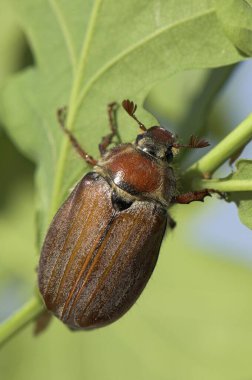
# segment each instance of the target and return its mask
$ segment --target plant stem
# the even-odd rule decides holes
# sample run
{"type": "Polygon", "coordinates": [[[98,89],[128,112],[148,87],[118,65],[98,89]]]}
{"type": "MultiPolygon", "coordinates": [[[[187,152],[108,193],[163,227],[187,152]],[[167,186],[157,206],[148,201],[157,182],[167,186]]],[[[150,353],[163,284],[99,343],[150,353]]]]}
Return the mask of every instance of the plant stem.
{"type": "Polygon", "coordinates": [[[222,141],[208,153],[188,169],[185,174],[189,176],[194,173],[194,175],[197,173],[203,175],[211,176],[211,174],[215,171],[229,158],[245,145],[252,140],[252,114],[251,114],[241,123],[222,141]]]}
{"type": "Polygon", "coordinates": [[[217,190],[221,192],[233,192],[248,191],[252,191],[252,180],[242,180],[214,179],[207,180],[203,179],[197,178],[192,181],[192,187],[198,190],[207,189],[213,189],[217,190]]]}
{"type": "Polygon", "coordinates": [[[7,320],[1,323],[0,328],[0,347],[11,338],[11,337],[28,324],[37,316],[42,312],[44,307],[42,301],[39,296],[35,296],[29,300],[22,308],[15,313],[7,320]]]}

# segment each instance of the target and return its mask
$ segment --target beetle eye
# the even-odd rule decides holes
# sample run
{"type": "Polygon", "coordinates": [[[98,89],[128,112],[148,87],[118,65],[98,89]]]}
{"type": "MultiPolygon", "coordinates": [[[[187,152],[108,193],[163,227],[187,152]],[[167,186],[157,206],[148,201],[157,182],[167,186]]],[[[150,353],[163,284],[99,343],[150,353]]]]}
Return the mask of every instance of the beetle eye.
{"type": "Polygon", "coordinates": [[[136,143],[138,146],[139,141],[144,138],[144,134],[139,134],[138,136],[137,134],[136,143]]]}
{"type": "Polygon", "coordinates": [[[166,153],[166,160],[167,162],[171,162],[173,159],[173,154],[171,148],[168,148],[167,152],[166,153]]]}

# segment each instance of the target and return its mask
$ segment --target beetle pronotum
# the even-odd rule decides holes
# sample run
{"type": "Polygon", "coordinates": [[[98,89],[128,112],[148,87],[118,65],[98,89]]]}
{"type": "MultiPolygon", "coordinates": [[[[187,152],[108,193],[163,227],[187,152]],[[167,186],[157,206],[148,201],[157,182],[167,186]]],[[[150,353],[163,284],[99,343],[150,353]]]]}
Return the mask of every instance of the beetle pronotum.
{"type": "Polygon", "coordinates": [[[138,124],[141,130],[134,143],[121,144],[109,150],[107,149],[116,133],[115,112],[117,106],[115,102],[108,106],[111,133],[103,138],[99,146],[101,158],[97,161],[83,150],[71,132],[65,128],[62,113],[59,113],[59,120],[64,131],[68,136],[76,150],[93,169],[81,179],[68,198],[59,209],[50,226],[43,245],[38,271],[39,287],[47,308],[72,329],[88,329],[104,326],[117,320],[132,306],[143,290],[153,271],[157,261],[161,244],[167,225],[172,228],[176,225],[166,210],[171,202],[188,203],[195,200],[201,200],[210,193],[206,190],[177,195],[175,175],[170,164],[173,158],[173,150],[181,147],[200,148],[207,146],[208,142],[192,137],[188,145],[179,144],[172,133],[159,126],[153,126],[147,129],[138,119],[135,114],[137,107],[132,101],[124,100],[122,105],[127,112],[138,124]]]}

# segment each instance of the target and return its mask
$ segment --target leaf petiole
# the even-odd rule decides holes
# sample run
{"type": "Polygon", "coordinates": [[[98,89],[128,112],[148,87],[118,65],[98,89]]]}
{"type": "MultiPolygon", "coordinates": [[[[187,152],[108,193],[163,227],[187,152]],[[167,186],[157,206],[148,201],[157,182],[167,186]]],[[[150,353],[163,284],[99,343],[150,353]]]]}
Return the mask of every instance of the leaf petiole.
{"type": "Polygon", "coordinates": [[[5,343],[15,334],[22,329],[38,316],[42,312],[44,308],[42,301],[39,296],[34,296],[23,306],[17,312],[10,316],[10,318],[0,324],[0,347],[5,343]]]}
{"type": "MultiPolygon", "coordinates": [[[[251,114],[241,123],[225,138],[215,147],[208,153],[198,161],[188,168],[185,174],[188,177],[194,175],[209,177],[229,158],[252,139],[252,114],[251,114]]],[[[201,181],[196,181],[192,180],[194,185],[198,185],[204,183],[201,181]]]]}
{"type": "Polygon", "coordinates": [[[252,181],[251,179],[245,180],[230,180],[223,178],[225,179],[208,179],[210,180],[196,178],[196,179],[192,181],[192,184],[193,188],[197,188],[197,190],[208,189],[214,189],[221,192],[237,192],[248,191],[252,191],[252,181]]]}

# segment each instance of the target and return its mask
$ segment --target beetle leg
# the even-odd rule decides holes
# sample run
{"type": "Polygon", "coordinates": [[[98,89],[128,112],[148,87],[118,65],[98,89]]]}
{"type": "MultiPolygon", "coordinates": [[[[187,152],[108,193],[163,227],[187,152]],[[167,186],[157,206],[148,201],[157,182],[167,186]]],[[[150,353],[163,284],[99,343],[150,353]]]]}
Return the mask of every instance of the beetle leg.
{"type": "Polygon", "coordinates": [[[176,222],[169,214],[168,216],[168,224],[171,229],[174,229],[175,228],[177,223],[176,222]]]}
{"type": "Polygon", "coordinates": [[[118,128],[116,120],[116,109],[118,108],[118,104],[115,102],[108,104],[107,108],[109,123],[111,133],[103,137],[101,143],[99,144],[99,148],[101,155],[104,155],[106,153],[107,147],[111,144],[112,140],[115,135],[118,135],[118,128]]]}
{"type": "Polygon", "coordinates": [[[207,196],[211,196],[210,191],[207,189],[204,190],[191,192],[181,194],[172,198],[172,203],[187,204],[188,204],[194,201],[201,201],[203,202],[205,197],[207,196]]]}
{"type": "Polygon", "coordinates": [[[94,166],[97,164],[97,160],[96,160],[83,149],[80,145],[77,140],[72,133],[72,132],[65,127],[65,122],[67,111],[67,107],[63,107],[63,108],[58,109],[57,113],[59,124],[64,132],[68,137],[71,143],[79,155],[90,165],[94,166]]]}
{"type": "Polygon", "coordinates": [[[44,310],[37,318],[36,323],[35,321],[34,331],[34,335],[37,335],[44,331],[48,326],[51,321],[52,315],[46,310],[44,310]]]}

